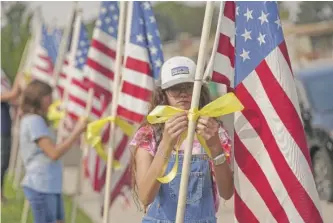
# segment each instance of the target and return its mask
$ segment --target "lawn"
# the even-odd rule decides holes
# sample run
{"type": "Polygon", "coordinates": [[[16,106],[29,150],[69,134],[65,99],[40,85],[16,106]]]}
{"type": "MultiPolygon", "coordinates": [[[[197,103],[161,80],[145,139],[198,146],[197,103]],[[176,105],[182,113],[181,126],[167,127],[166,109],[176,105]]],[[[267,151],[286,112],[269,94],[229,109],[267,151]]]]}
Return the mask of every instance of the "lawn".
{"type": "MultiPolygon", "coordinates": [[[[5,189],[4,193],[7,199],[7,203],[3,205],[1,205],[1,222],[6,223],[19,223],[21,220],[21,213],[23,209],[24,201],[24,195],[21,189],[21,187],[17,192],[12,188],[12,184],[5,181],[5,186],[4,184],[5,189]]],[[[65,208],[65,216],[66,218],[65,222],[70,222],[72,206],[72,199],[66,196],[64,196],[65,208]]],[[[78,210],[77,215],[76,222],[81,223],[92,223],[92,221],[80,210],[78,210]]],[[[31,212],[30,211],[27,223],[33,223],[32,216],[31,212]]]]}

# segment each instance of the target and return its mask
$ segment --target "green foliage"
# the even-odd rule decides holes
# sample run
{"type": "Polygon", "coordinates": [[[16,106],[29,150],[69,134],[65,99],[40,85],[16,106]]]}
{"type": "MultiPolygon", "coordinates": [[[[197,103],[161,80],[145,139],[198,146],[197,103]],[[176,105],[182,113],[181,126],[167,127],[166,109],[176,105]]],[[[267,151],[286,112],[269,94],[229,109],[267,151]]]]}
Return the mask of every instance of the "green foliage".
{"type": "MultiPolygon", "coordinates": [[[[7,198],[7,202],[4,204],[2,204],[1,211],[1,222],[8,223],[16,223],[20,222],[22,212],[24,203],[24,195],[22,190],[20,189],[17,191],[14,190],[9,182],[10,181],[5,181],[4,188],[4,194],[7,198]]],[[[64,196],[65,212],[66,222],[70,222],[71,213],[72,209],[72,202],[70,198],[66,196],[64,196]]],[[[77,219],[76,221],[82,223],[90,223],[92,222],[79,208],[78,212],[77,219]]],[[[30,210],[27,223],[31,223],[33,222],[32,217],[31,211],[30,210]]]]}
{"type": "Polygon", "coordinates": [[[30,22],[32,18],[32,14],[28,14],[27,17],[24,16],[27,9],[27,3],[19,2],[10,5],[6,13],[5,13],[7,24],[1,28],[1,66],[4,71],[12,81],[13,81],[17,72],[26,43],[30,36],[30,22]]]}
{"type": "Polygon", "coordinates": [[[300,12],[298,15],[298,19],[296,23],[301,24],[311,23],[324,21],[327,20],[333,20],[333,2],[325,1],[304,1],[300,3],[300,12]]]}
{"type": "MultiPolygon", "coordinates": [[[[155,5],[154,10],[161,34],[164,33],[172,33],[173,40],[177,34],[181,32],[185,32],[189,33],[193,36],[201,36],[202,27],[205,11],[205,4],[198,6],[192,6],[186,5],[181,2],[171,1],[163,1],[165,2],[160,2],[155,5]]],[[[220,8],[216,7],[215,13],[212,25],[212,33],[216,29],[219,9],[220,8]]]]}

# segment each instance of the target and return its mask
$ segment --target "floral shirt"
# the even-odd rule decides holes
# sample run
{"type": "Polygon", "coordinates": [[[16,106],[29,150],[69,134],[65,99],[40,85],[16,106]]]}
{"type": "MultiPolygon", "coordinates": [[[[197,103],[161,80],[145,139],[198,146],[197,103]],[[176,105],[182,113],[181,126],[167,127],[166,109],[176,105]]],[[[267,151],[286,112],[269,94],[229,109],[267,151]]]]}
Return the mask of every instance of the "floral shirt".
{"type": "MultiPolygon", "coordinates": [[[[154,136],[154,129],[150,126],[144,126],[137,131],[130,144],[132,146],[147,150],[152,156],[155,156],[158,146],[154,136]]],[[[231,140],[226,130],[221,126],[219,130],[219,135],[221,144],[224,151],[227,156],[228,154],[228,162],[230,162],[231,144],[231,140]]],[[[215,178],[215,174],[212,161],[210,161],[210,168],[213,181],[213,192],[215,204],[216,211],[218,211],[219,205],[219,196],[218,192],[215,178]]],[[[201,146],[198,140],[195,139],[193,145],[192,154],[200,154],[205,153],[201,146]]],[[[186,143],[185,141],[181,144],[180,150],[184,150],[186,143]]]]}

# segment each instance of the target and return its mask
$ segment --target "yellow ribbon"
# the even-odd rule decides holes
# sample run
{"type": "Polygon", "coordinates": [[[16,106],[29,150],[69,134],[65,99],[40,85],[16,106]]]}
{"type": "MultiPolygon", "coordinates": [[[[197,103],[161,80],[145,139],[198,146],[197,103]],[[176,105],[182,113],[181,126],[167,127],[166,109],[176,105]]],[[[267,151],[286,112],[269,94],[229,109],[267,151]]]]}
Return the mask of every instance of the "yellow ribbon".
{"type": "MultiPolygon", "coordinates": [[[[243,106],[234,93],[231,92],[220,97],[203,107],[201,110],[195,109],[189,111],[188,118],[191,121],[196,121],[200,116],[213,117],[217,117],[243,110],[243,106]]],[[[185,111],[184,110],[170,106],[157,106],[147,117],[147,121],[152,124],[163,123],[165,122],[175,115],[185,111]]],[[[176,145],[176,161],[173,167],[169,173],[163,177],[156,178],[162,183],[168,183],[172,181],[175,177],[177,173],[178,169],[178,151],[180,146],[187,136],[187,132],[184,132],[180,137],[176,145]]],[[[198,140],[202,146],[209,157],[211,158],[211,152],[202,136],[195,134],[198,140]]]]}
{"type": "MultiPolygon", "coordinates": [[[[114,122],[125,134],[129,136],[133,135],[134,131],[135,131],[134,127],[127,122],[118,117],[113,117],[111,116],[89,123],[87,127],[86,136],[87,143],[93,147],[94,147],[98,155],[106,162],[107,160],[107,153],[106,153],[104,148],[102,142],[101,132],[103,127],[109,122],[114,122]]],[[[122,167],[121,166],[119,162],[120,161],[114,160],[113,164],[113,168],[115,169],[119,169],[122,167]]]]}
{"type": "Polygon", "coordinates": [[[52,125],[55,129],[58,128],[60,120],[65,117],[65,113],[64,111],[60,109],[61,102],[60,100],[56,100],[55,102],[50,105],[49,110],[48,108],[47,118],[52,124],[52,125]]]}
{"type": "Polygon", "coordinates": [[[30,72],[26,71],[24,73],[24,79],[27,85],[28,84],[31,82],[32,78],[30,72]]]}

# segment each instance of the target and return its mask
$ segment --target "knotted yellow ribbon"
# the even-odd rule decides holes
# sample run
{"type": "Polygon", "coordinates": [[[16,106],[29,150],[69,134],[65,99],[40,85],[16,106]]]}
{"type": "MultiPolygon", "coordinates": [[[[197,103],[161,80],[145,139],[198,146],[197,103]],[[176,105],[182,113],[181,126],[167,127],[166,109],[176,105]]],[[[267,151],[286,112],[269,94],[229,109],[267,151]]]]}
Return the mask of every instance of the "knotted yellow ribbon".
{"type": "Polygon", "coordinates": [[[30,72],[25,71],[24,74],[24,79],[27,85],[28,84],[30,83],[32,79],[31,74],[30,72]]]}
{"type": "MultiPolygon", "coordinates": [[[[223,96],[218,98],[205,106],[201,110],[195,109],[188,111],[188,119],[191,121],[196,121],[200,116],[213,117],[217,117],[243,110],[243,106],[234,93],[228,93],[223,96]]],[[[184,112],[184,110],[170,106],[157,106],[147,117],[147,121],[152,124],[163,123],[170,119],[172,117],[179,113],[184,112]]],[[[162,183],[168,183],[172,181],[175,177],[177,173],[178,169],[178,152],[179,148],[182,143],[187,137],[187,131],[185,131],[180,137],[176,145],[176,161],[173,167],[169,173],[163,177],[156,178],[162,183]]],[[[195,134],[198,140],[202,146],[209,157],[211,158],[211,152],[202,136],[195,134]]]]}
{"type": "MultiPolygon", "coordinates": [[[[118,117],[113,117],[111,116],[89,123],[87,127],[86,136],[87,143],[93,147],[94,147],[98,155],[106,162],[107,160],[107,154],[104,149],[102,141],[101,132],[103,127],[109,122],[114,122],[125,134],[129,136],[133,135],[134,131],[134,127],[124,120],[118,117]]],[[[120,163],[116,160],[114,160],[113,164],[113,168],[116,169],[120,169],[121,167],[120,163]]]]}
{"type": "Polygon", "coordinates": [[[56,100],[55,102],[51,104],[48,110],[47,117],[47,119],[51,122],[53,127],[56,129],[58,128],[60,120],[65,117],[65,113],[64,111],[60,109],[61,102],[60,100],[56,100]]]}

